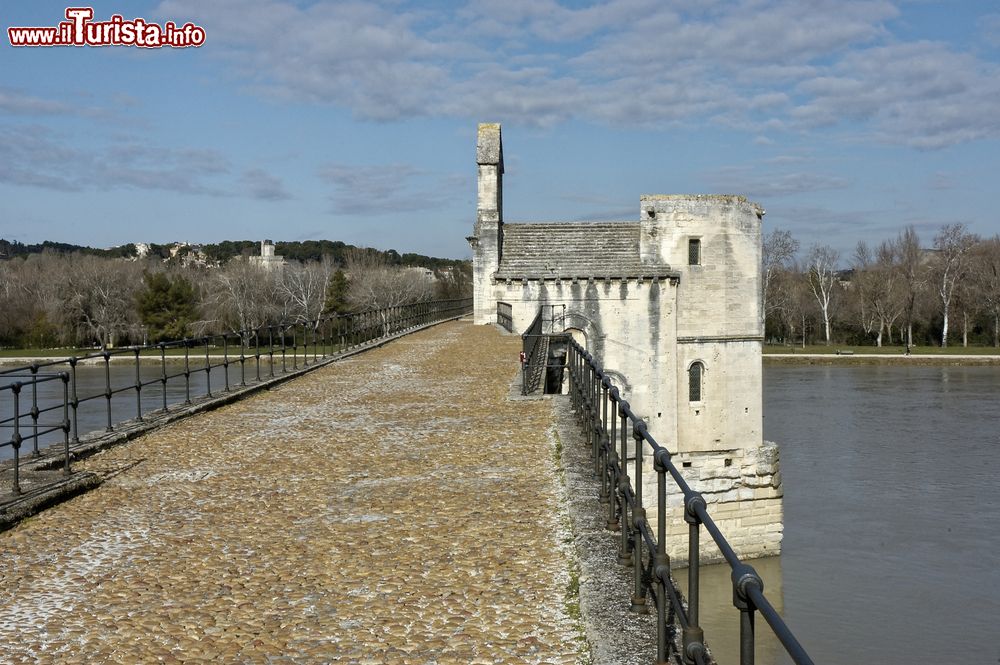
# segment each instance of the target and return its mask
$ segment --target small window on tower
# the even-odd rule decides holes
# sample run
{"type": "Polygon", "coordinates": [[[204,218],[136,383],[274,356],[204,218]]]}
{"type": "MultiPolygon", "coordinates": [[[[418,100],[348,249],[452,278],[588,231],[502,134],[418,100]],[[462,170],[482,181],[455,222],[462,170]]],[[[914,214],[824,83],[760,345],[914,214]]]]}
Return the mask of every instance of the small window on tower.
{"type": "Polygon", "coordinates": [[[702,389],[704,366],[701,362],[695,362],[689,368],[689,402],[698,402],[702,401],[702,389]]]}
{"type": "Polygon", "coordinates": [[[689,240],[689,250],[688,265],[701,265],[701,239],[693,238],[689,240]]]}

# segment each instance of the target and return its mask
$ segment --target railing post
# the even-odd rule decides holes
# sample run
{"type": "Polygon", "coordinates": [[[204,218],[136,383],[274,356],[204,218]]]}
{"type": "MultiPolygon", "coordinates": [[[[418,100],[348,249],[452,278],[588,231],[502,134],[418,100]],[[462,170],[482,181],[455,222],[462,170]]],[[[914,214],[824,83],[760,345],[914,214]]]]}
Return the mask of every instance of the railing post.
{"type": "MultiPolygon", "coordinates": [[[[527,388],[527,373],[528,363],[526,353],[524,358],[521,362],[521,372],[522,384],[521,395],[525,397],[528,393],[527,388]]],[[[524,348],[526,344],[522,343],[522,348],[524,348]]]]}
{"type": "Polygon", "coordinates": [[[136,401],[136,419],[139,423],[143,421],[142,413],[141,396],[142,384],[140,370],[140,347],[136,346],[134,349],[135,363],[135,379],[136,401]]]}
{"type": "Polygon", "coordinates": [[[246,343],[246,331],[242,331],[239,333],[240,345],[240,387],[246,387],[245,372],[245,365],[247,344],[246,343]]]}
{"type": "Polygon", "coordinates": [[[168,412],[167,390],[167,379],[165,355],[165,344],[161,342],[159,346],[161,358],[161,375],[162,397],[162,403],[164,413],[168,412]]]}
{"type": "Polygon", "coordinates": [[[608,401],[608,390],[603,378],[599,384],[600,396],[601,394],[599,423],[600,427],[598,434],[599,438],[598,444],[599,450],[599,463],[601,479],[601,485],[599,499],[600,504],[610,504],[609,485],[608,443],[609,439],[607,429],[608,401]]]}
{"type": "Polygon", "coordinates": [[[210,374],[211,370],[210,349],[211,338],[206,336],[204,339],[205,341],[205,355],[206,387],[206,397],[212,398],[210,374]]]}
{"type": "Polygon", "coordinates": [[[666,551],[666,515],[667,511],[666,486],[666,476],[667,470],[665,462],[670,456],[665,449],[661,448],[654,454],[654,469],[657,474],[657,548],[654,560],[654,575],[656,586],[657,620],[657,665],[667,665],[667,585],[671,584],[670,561],[666,551]]]}
{"type": "Polygon", "coordinates": [[[69,357],[70,373],[70,382],[72,399],[71,404],[73,411],[73,434],[72,439],[74,443],[79,443],[78,418],[78,412],[79,402],[77,392],[77,375],[76,368],[78,360],[76,356],[69,357]]]}
{"type": "Polygon", "coordinates": [[[617,425],[618,421],[617,410],[617,405],[619,401],[619,390],[613,386],[609,392],[610,402],[607,414],[610,418],[611,430],[606,441],[606,455],[608,463],[609,475],[607,480],[609,496],[606,529],[613,531],[619,530],[620,526],[618,519],[618,509],[619,499],[617,495],[619,474],[621,470],[617,463],[616,445],[617,441],[617,425]],[[611,461],[615,457],[615,464],[611,461]]]}
{"type": "Polygon", "coordinates": [[[269,377],[272,378],[274,377],[274,355],[273,332],[273,326],[268,326],[269,339],[268,343],[269,365],[269,377]]]}
{"type": "Polygon", "coordinates": [[[593,477],[596,478],[600,472],[600,444],[599,419],[600,409],[599,398],[601,391],[601,384],[602,374],[594,367],[591,372],[590,393],[590,437],[592,449],[591,455],[594,462],[593,473],[593,477]]]}
{"type": "Polygon", "coordinates": [[[38,424],[39,412],[37,396],[37,379],[38,365],[35,363],[31,365],[30,370],[32,377],[31,386],[32,384],[32,407],[30,413],[32,420],[32,437],[33,449],[32,456],[37,457],[41,455],[38,447],[39,443],[38,424]]]}
{"type": "Polygon", "coordinates": [[[632,565],[633,559],[630,536],[632,529],[629,519],[628,504],[628,491],[630,487],[630,480],[627,463],[627,410],[629,406],[628,401],[622,400],[619,405],[620,427],[620,464],[621,472],[619,478],[618,493],[620,504],[621,538],[619,552],[619,563],[625,566],[632,565]]]}
{"type": "Polygon", "coordinates": [[[755,606],[748,593],[748,588],[755,585],[759,591],[763,591],[763,581],[752,566],[742,564],[738,567],[734,567],[731,574],[731,578],[733,585],[733,604],[740,612],[740,665],[754,665],[755,631],[755,606]]]}
{"type": "Polygon", "coordinates": [[[68,477],[71,473],[70,466],[70,459],[69,436],[70,429],[69,410],[69,386],[70,378],[68,372],[61,372],[60,374],[63,385],[63,424],[62,428],[64,433],[64,460],[63,475],[68,477]]]}
{"type": "Polygon", "coordinates": [[[632,511],[633,525],[633,575],[634,587],[630,610],[642,614],[648,613],[649,609],[647,605],[642,580],[643,571],[642,558],[642,536],[641,527],[646,518],[646,512],[643,504],[642,491],[643,434],[645,430],[645,424],[641,419],[633,422],[634,456],[634,490],[635,504],[632,511]]]}
{"type": "Polygon", "coordinates": [[[703,653],[704,634],[699,624],[700,542],[700,525],[701,521],[697,513],[697,506],[706,506],[704,499],[700,493],[693,492],[685,497],[685,505],[684,518],[689,525],[688,598],[688,626],[683,635],[685,662],[694,664],[697,653],[703,653]]]}
{"type": "Polygon", "coordinates": [[[112,407],[111,402],[112,398],[112,394],[110,378],[110,354],[106,349],[103,353],[105,364],[105,391],[107,415],[107,423],[106,432],[113,432],[112,419],[112,407]]]}
{"type": "Polygon", "coordinates": [[[190,350],[191,340],[185,339],[184,342],[184,370],[183,374],[185,379],[185,405],[191,405],[190,389],[190,350]]]}
{"type": "Polygon", "coordinates": [[[281,369],[282,373],[288,373],[286,360],[287,348],[287,343],[286,338],[287,328],[279,326],[279,330],[281,337],[281,369]]]}
{"type": "Polygon", "coordinates": [[[13,468],[14,474],[12,486],[12,494],[16,496],[21,494],[21,489],[19,481],[20,451],[20,447],[22,442],[22,437],[20,433],[20,393],[22,385],[20,382],[15,382],[11,387],[13,398],[13,427],[14,431],[12,436],[11,443],[14,453],[13,468]]]}
{"type": "Polygon", "coordinates": [[[224,374],[224,392],[230,392],[230,387],[228,371],[229,364],[228,351],[228,336],[225,332],[222,334],[224,349],[224,358],[223,362],[224,374]]]}
{"type": "Polygon", "coordinates": [[[255,368],[256,382],[261,382],[260,367],[261,354],[260,341],[260,326],[254,330],[255,352],[255,368]]]}

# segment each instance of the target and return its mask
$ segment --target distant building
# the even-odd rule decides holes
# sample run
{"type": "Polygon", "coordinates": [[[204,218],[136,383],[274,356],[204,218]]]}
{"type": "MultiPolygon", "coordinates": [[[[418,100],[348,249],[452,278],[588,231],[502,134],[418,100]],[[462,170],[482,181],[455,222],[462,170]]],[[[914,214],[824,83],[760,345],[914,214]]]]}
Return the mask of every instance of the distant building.
{"type": "Polygon", "coordinates": [[[268,270],[279,269],[283,268],[285,261],[283,257],[275,254],[275,247],[273,241],[266,239],[261,242],[261,256],[249,257],[250,262],[258,265],[268,270]]]}

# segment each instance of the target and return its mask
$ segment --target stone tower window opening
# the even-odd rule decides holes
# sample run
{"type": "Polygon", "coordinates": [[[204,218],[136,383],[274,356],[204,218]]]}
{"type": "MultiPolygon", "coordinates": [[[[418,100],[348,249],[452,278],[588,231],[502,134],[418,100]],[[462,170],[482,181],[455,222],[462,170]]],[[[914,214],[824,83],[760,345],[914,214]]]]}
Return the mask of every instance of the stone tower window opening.
{"type": "Polygon", "coordinates": [[[688,370],[689,380],[689,402],[699,402],[703,401],[703,378],[705,367],[701,361],[696,361],[690,365],[688,370]]]}
{"type": "Polygon", "coordinates": [[[688,265],[701,265],[701,242],[700,238],[690,238],[688,244],[688,265]]]}

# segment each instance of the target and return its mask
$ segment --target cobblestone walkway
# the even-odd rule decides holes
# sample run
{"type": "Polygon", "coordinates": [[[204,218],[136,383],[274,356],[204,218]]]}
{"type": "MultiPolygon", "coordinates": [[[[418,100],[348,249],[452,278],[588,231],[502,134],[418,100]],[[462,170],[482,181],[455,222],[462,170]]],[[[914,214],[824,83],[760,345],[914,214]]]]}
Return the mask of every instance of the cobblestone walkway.
{"type": "Polygon", "coordinates": [[[0,536],[0,662],[119,663],[170,662],[309,663],[576,663],[588,660],[574,604],[571,553],[555,467],[551,406],[543,401],[507,401],[508,385],[515,370],[519,339],[466,323],[450,323],[410,336],[214,412],[176,423],[78,465],[111,476],[102,487],[49,510],[0,536]]]}

